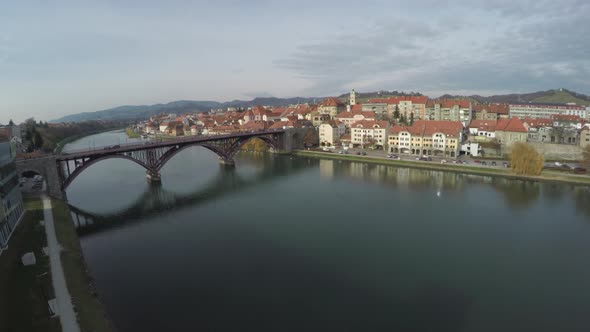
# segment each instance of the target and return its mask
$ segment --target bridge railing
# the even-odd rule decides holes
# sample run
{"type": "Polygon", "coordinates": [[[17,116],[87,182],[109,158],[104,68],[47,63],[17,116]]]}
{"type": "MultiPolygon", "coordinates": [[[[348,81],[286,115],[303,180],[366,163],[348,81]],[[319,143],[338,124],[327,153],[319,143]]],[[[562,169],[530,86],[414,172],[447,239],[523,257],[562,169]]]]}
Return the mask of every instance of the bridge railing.
{"type": "Polygon", "coordinates": [[[94,152],[112,153],[123,152],[136,149],[147,148],[153,148],[161,146],[170,146],[179,143],[196,142],[204,142],[228,138],[242,137],[256,135],[270,134],[279,132],[283,132],[286,130],[281,128],[282,129],[270,129],[255,131],[239,132],[217,135],[184,136],[179,138],[165,139],[160,139],[156,141],[136,142],[121,144],[102,146],[89,149],[82,149],[63,152],[59,155],[66,156],[74,156],[80,154],[86,154],[94,152]]]}

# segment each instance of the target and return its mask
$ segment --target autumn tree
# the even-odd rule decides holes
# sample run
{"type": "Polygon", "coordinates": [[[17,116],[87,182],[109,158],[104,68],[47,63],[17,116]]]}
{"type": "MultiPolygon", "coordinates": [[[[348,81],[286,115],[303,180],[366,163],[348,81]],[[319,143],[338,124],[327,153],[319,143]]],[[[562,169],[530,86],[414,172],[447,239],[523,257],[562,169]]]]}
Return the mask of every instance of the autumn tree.
{"type": "Polygon", "coordinates": [[[510,156],[511,166],[513,172],[519,175],[538,175],[542,172],[544,165],[544,159],[543,155],[537,152],[533,147],[526,143],[522,142],[515,142],[512,147],[510,156]]]}

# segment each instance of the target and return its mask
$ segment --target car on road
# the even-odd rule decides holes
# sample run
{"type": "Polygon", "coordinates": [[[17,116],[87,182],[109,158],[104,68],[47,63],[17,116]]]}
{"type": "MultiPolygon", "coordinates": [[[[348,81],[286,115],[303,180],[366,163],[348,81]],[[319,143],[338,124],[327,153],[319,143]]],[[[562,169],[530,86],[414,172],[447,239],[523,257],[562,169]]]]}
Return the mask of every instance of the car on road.
{"type": "Polygon", "coordinates": [[[580,167],[575,167],[573,170],[574,173],[577,174],[583,174],[587,172],[586,168],[580,167]]]}

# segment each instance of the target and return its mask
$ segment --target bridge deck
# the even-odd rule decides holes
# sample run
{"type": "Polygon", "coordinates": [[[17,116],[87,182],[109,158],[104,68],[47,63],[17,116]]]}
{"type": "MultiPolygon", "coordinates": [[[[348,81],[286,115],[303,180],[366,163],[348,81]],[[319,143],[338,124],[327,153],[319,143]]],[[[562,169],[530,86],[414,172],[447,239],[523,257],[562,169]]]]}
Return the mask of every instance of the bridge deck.
{"type": "Polygon", "coordinates": [[[235,138],[266,135],[266,134],[281,133],[285,132],[285,129],[275,129],[273,130],[256,131],[241,133],[234,133],[222,135],[202,136],[189,136],[178,139],[172,139],[155,142],[148,142],[121,144],[116,148],[111,148],[110,146],[93,149],[88,149],[78,150],[67,153],[63,153],[57,156],[57,161],[65,161],[79,159],[98,155],[122,153],[155,148],[174,146],[180,144],[207,142],[231,138],[235,138]]]}

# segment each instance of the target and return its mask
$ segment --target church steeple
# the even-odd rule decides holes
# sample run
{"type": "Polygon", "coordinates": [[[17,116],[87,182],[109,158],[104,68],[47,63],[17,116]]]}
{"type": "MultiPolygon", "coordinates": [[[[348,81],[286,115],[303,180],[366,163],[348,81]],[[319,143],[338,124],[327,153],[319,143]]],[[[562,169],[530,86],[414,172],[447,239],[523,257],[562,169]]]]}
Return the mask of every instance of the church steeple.
{"type": "Polygon", "coordinates": [[[356,105],[356,93],[354,89],[352,89],[350,93],[349,101],[349,105],[356,105]]]}

